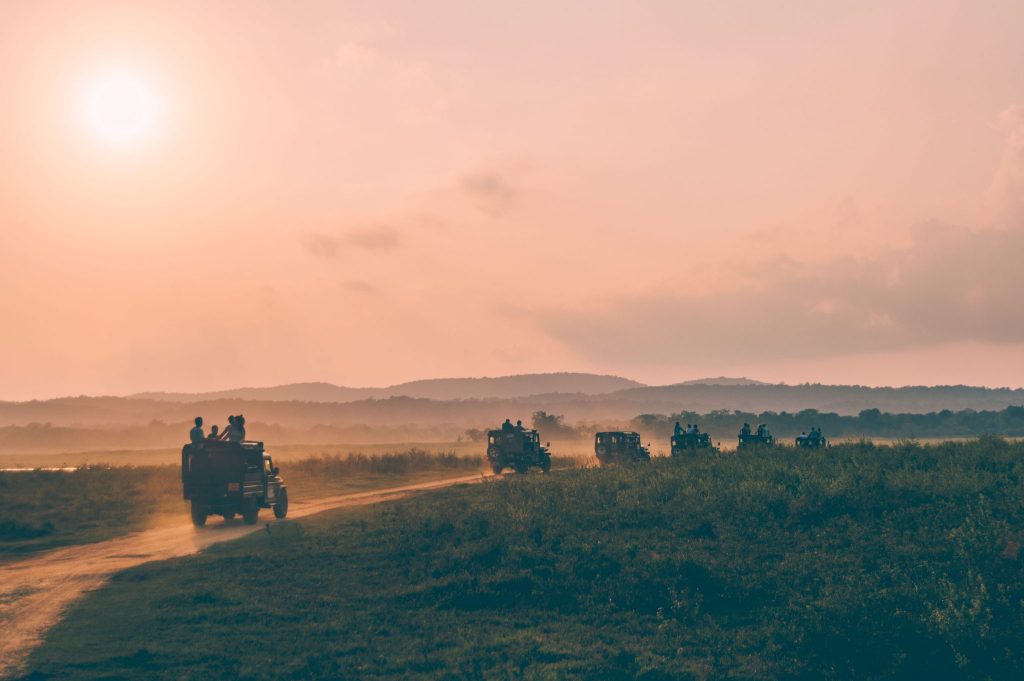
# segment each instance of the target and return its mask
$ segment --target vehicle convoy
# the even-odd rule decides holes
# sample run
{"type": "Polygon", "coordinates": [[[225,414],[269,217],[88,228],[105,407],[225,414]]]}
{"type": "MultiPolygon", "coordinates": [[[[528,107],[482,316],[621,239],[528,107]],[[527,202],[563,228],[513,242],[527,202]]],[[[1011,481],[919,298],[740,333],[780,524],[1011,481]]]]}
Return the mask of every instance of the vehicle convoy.
{"type": "Polygon", "coordinates": [[[700,450],[714,451],[709,433],[701,432],[697,426],[688,426],[685,430],[679,429],[673,434],[670,441],[671,451],[671,456],[675,457],[680,456],[700,450]]]}
{"type": "Polygon", "coordinates": [[[604,466],[616,462],[650,461],[649,448],[643,447],[639,433],[628,431],[596,432],[595,439],[595,453],[600,465],[604,466]]]}
{"type": "Polygon", "coordinates": [[[738,448],[743,449],[753,447],[758,447],[773,446],[775,443],[775,439],[766,425],[762,424],[757,427],[756,431],[752,432],[748,424],[744,423],[738,435],[738,448]]]}
{"type": "Polygon", "coordinates": [[[488,431],[488,442],[487,457],[493,472],[498,475],[507,467],[520,474],[525,474],[530,466],[538,467],[544,472],[550,471],[551,458],[547,447],[541,445],[538,431],[514,426],[507,422],[505,427],[488,431]]]}
{"type": "Polygon", "coordinates": [[[263,442],[233,442],[208,440],[201,446],[185,445],[182,450],[181,473],[184,500],[191,502],[191,515],[194,526],[203,527],[209,515],[221,515],[227,520],[240,514],[246,524],[256,524],[260,508],[272,508],[276,518],[285,518],[288,510],[287,488],[269,454],[265,451],[263,442]]]}
{"type": "Polygon", "coordinates": [[[812,427],[810,433],[803,433],[795,438],[795,445],[798,447],[814,449],[828,446],[828,442],[819,429],[812,427]]]}

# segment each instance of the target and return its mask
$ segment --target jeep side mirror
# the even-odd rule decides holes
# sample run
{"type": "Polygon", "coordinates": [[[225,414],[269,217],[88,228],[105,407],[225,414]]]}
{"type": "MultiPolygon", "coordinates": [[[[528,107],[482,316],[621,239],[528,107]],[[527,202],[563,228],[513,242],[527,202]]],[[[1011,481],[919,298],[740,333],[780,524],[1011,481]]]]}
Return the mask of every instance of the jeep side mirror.
{"type": "Polygon", "coordinates": [[[548,447],[550,447],[550,442],[546,442],[545,446],[548,447]]]}

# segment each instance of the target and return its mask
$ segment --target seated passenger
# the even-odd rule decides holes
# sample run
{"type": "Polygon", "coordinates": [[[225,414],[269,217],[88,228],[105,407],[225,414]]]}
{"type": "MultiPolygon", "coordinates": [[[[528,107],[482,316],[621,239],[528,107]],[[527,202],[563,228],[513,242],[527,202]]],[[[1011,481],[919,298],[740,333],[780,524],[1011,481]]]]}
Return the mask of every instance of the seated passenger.
{"type": "Polygon", "coordinates": [[[208,434],[207,439],[216,441],[220,439],[219,433],[219,429],[218,425],[214,424],[211,428],[209,435],[208,434]]]}
{"type": "Polygon", "coordinates": [[[745,422],[742,427],[740,431],[740,437],[748,437],[751,433],[751,428],[749,424],[745,422]]]}
{"type": "Polygon", "coordinates": [[[674,427],[674,435],[678,436],[679,435],[683,434],[683,429],[679,421],[676,421],[674,427]]]}
{"type": "Polygon", "coordinates": [[[507,418],[503,423],[501,428],[503,432],[514,432],[514,427],[509,418],[507,418]]]}

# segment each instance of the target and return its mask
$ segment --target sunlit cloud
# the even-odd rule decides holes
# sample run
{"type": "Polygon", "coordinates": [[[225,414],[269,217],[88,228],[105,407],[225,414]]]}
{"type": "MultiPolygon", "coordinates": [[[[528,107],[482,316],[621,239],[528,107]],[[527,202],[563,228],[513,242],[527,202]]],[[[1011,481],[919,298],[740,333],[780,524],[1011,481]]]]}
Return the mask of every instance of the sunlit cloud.
{"type": "Polygon", "coordinates": [[[315,256],[331,259],[339,256],[349,249],[384,252],[393,250],[398,247],[401,241],[401,233],[396,229],[387,225],[377,225],[369,227],[355,228],[340,233],[307,232],[299,236],[298,241],[307,253],[315,256]]]}
{"type": "Polygon", "coordinates": [[[495,218],[500,217],[509,210],[517,198],[518,193],[505,176],[497,172],[489,171],[475,173],[465,176],[462,180],[462,189],[479,209],[488,215],[495,218]]]}
{"type": "Polygon", "coordinates": [[[868,259],[842,259],[824,263],[788,263],[774,274],[765,266],[758,280],[735,292],[688,297],[663,288],[637,292],[567,308],[539,309],[538,320],[548,332],[583,355],[603,362],[677,364],[691,358],[716,361],[764,361],[812,357],[840,357],[848,353],[925,348],[952,342],[1024,343],[1024,298],[1016,293],[1024,288],[1024,270],[1018,266],[1024,247],[1024,230],[1007,228],[975,231],[930,222],[916,227],[913,247],[868,259]]]}

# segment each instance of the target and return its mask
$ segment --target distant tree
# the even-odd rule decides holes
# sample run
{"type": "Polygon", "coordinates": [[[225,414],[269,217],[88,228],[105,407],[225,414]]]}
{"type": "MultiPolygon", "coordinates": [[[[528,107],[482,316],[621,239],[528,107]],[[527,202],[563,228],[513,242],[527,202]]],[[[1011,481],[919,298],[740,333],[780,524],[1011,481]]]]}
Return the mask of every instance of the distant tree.
{"type": "Polygon", "coordinates": [[[657,414],[641,414],[633,419],[630,424],[636,427],[644,430],[665,429],[667,421],[665,416],[657,414]]]}
{"type": "Polygon", "coordinates": [[[486,436],[486,432],[480,429],[472,428],[466,430],[464,433],[465,440],[471,442],[480,442],[484,440],[486,436]]]}
{"type": "Polygon", "coordinates": [[[576,431],[572,428],[564,423],[564,416],[560,415],[550,414],[544,411],[538,411],[533,413],[532,418],[533,427],[544,437],[576,437],[576,431]]]}

